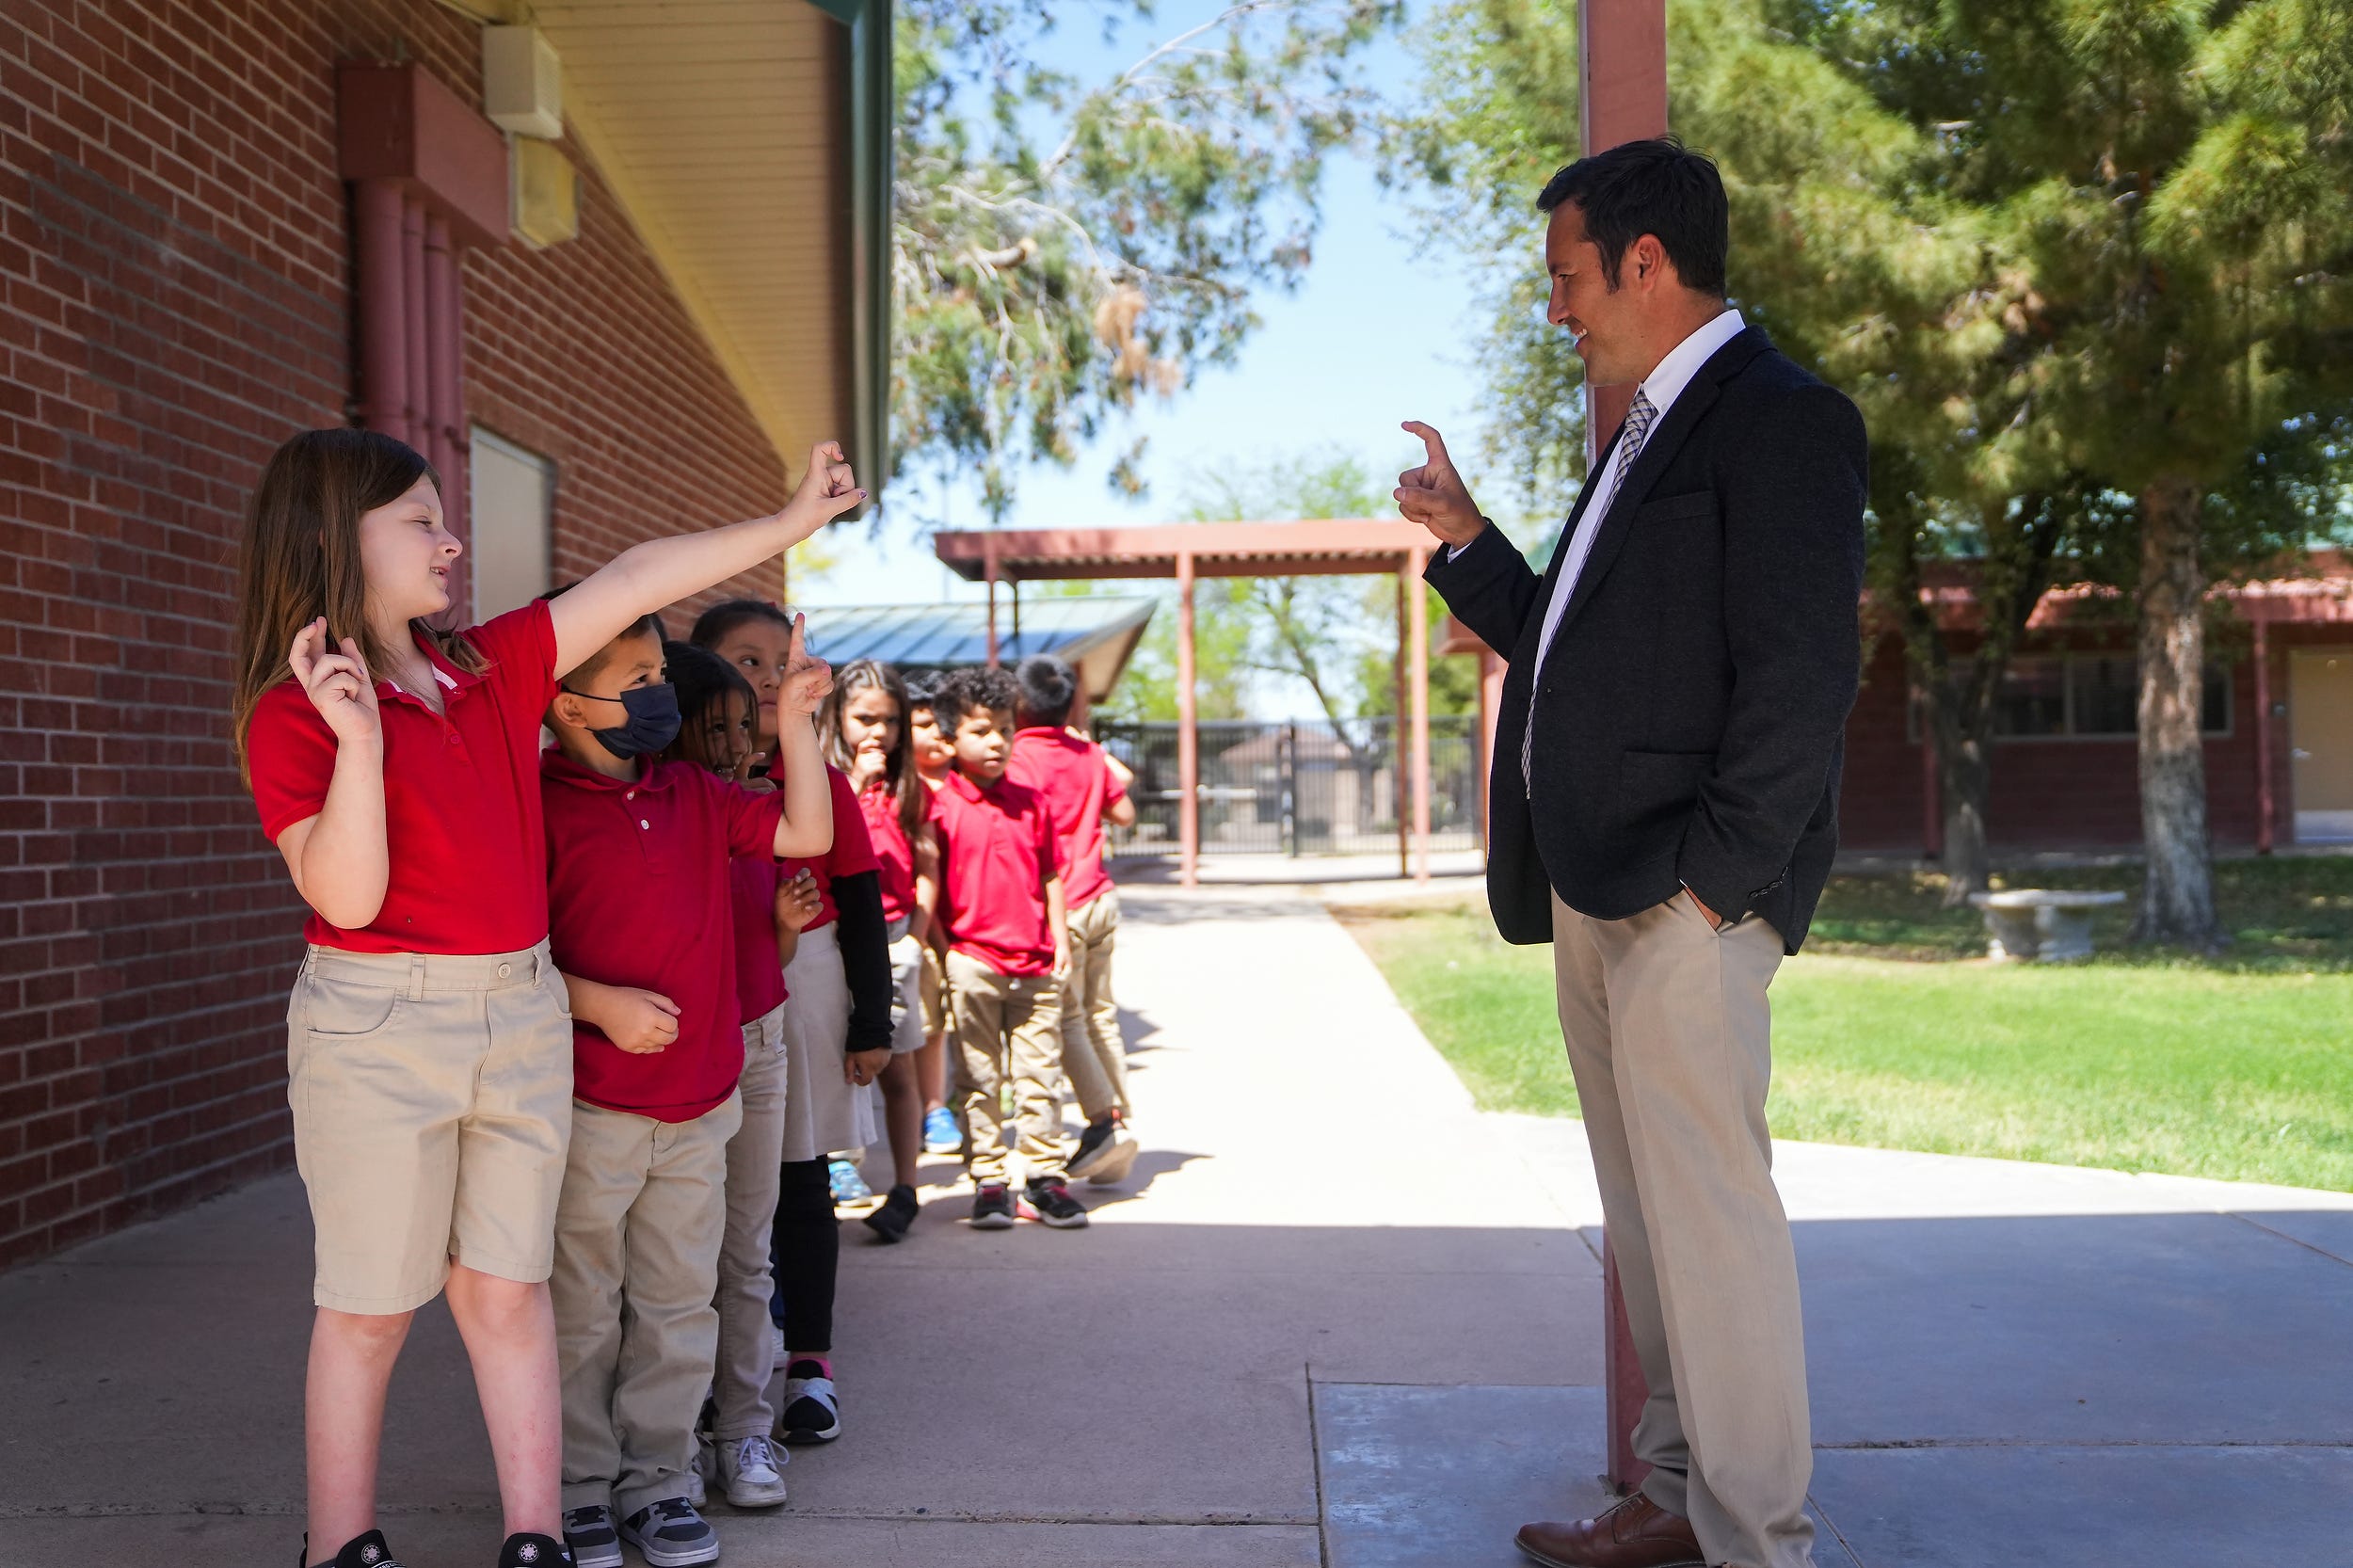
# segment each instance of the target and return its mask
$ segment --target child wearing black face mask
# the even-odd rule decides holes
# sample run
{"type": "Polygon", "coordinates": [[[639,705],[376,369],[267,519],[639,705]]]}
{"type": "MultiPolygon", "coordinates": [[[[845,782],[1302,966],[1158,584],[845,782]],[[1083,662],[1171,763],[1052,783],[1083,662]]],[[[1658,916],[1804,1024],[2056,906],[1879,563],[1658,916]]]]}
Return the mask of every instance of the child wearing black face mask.
{"type": "Polygon", "coordinates": [[[709,1562],[719,1554],[716,1535],[692,1504],[695,1423],[712,1371],[719,1324],[713,1304],[724,1230],[727,1149],[741,1125],[744,1062],[728,863],[731,856],[822,854],[832,840],[831,810],[811,717],[831,682],[825,664],[804,654],[797,625],[777,703],[781,788],[756,794],[692,761],[650,760],[679,733],[679,703],[665,680],[661,624],[648,616],[568,675],[545,713],[557,744],[541,756],[552,956],[569,989],[574,1028],[574,1099],[570,1145],[556,1213],[552,1296],[562,1401],[564,1531],[579,1564],[619,1565],[624,1540],[658,1565],[709,1562]]]}

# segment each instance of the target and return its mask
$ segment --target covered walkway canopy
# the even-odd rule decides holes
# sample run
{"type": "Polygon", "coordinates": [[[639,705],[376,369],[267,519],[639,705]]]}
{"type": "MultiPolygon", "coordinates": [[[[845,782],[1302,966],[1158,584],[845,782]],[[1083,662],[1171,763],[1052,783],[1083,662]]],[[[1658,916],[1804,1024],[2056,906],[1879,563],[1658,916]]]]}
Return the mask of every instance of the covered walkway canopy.
{"type": "Polygon", "coordinates": [[[1431,811],[1427,613],[1419,579],[1433,541],[1426,529],[1400,519],[1223,522],[1114,528],[942,532],[935,537],[937,558],[967,580],[988,584],[987,658],[999,662],[997,584],[1008,584],[1013,631],[1020,631],[1019,584],[1023,581],[1173,577],[1179,593],[1177,670],[1180,869],[1185,886],[1196,883],[1200,844],[1198,734],[1195,696],[1193,583],[1197,577],[1287,576],[1394,573],[1398,580],[1400,640],[1407,655],[1400,671],[1401,707],[1410,719],[1409,800],[1401,802],[1401,823],[1410,809],[1412,873],[1427,880],[1431,811]]]}

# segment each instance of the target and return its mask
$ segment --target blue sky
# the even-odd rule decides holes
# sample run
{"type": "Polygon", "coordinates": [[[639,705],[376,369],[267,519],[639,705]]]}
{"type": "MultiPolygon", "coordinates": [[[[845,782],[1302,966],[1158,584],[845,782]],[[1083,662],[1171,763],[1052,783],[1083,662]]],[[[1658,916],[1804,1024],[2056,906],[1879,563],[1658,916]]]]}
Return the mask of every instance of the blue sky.
{"type": "MultiPolygon", "coordinates": [[[[1328,163],[1314,259],[1295,293],[1262,295],[1257,305],[1264,323],[1231,366],[1207,370],[1172,400],[1153,400],[1109,428],[1070,471],[1041,467],[1023,472],[1008,527],[1109,526],[1160,522],[1178,514],[1193,472],[1305,453],[1344,453],[1364,460],[1378,484],[1419,459],[1419,443],[1397,428],[1409,416],[1437,424],[1468,470],[1475,441],[1478,398],[1469,279],[1442,256],[1417,256],[1406,231],[1412,219],[1400,199],[1379,189],[1369,155],[1350,153],[1328,163]],[[1140,502],[1115,495],[1104,482],[1111,464],[1139,434],[1150,440],[1144,464],[1150,492],[1140,502]]],[[[979,593],[944,572],[908,520],[909,511],[963,528],[986,525],[975,485],[945,487],[927,477],[901,482],[920,496],[896,495],[898,518],[874,536],[854,526],[833,541],[836,568],[794,595],[808,606],[922,602],[979,593]]],[[[1096,80],[1128,64],[1144,46],[1142,37],[1107,50],[1079,28],[1055,42],[1056,62],[1096,80]]],[[[1380,42],[1370,59],[1370,77],[1385,94],[1411,94],[1413,60],[1398,40],[1380,42]]],[[[1213,12],[1188,3],[1164,7],[1148,37],[1163,38],[1213,12]]]]}

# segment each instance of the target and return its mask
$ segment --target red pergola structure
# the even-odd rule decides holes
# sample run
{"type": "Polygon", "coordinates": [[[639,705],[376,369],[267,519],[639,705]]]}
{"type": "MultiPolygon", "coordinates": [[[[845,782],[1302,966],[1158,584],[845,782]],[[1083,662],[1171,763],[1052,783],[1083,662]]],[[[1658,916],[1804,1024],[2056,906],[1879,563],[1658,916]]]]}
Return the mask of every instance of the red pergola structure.
{"type": "Polygon", "coordinates": [[[989,585],[988,659],[997,663],[997,584],[1011,587],[1014,630],[1018,631],[1018,584],[1023,581],[1173,577],[1179,588],[1177,673],[1180,873],[1185,887],[1197,885],[1199,850],[1199,768],[1195,686],[1194,581],[1199,577],[1301,576],[1394,573],[1398,581],[1400,637],[1408,656],[1401,675],[1401,707],[1410,725],[1407,799],[1401,801],[1401,827],[1410,819],[1410,837],[1401,832],[1401,872],[1428,880],[1431,802],[1428,681],[1429,631],[1420,577],[1434,541],[1427,530],[1399,519],[1226,522],[1089,529],[987,530],[939,533],[934,541],[938,559],[964,578],[989,585]]]}

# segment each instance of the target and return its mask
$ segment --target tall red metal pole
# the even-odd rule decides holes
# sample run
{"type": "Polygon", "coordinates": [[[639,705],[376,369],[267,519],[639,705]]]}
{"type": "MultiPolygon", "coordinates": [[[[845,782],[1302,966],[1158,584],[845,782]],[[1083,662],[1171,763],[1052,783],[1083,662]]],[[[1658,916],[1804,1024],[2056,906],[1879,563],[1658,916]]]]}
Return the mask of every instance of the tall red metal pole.
{"type": "Polygon", "coordinates": [[[1176,696],[1178,713],[1178,753],[1180,880],[1187,888],[1197,885],[1199,844],[1198,786],[1198,751],[1195,680],[1194,562],[1190,552],[1179,552],[1175,559],[1179,599],[1176,696]]]}
{"type": "MultiPolygon", "coordinates": [[[[1665,0],[1584,0],[1578,8],[1580,65],[1580,152],[1589,156],[1625,142],[1665,135],[1668,129],[1665,0]]],[[[1607,1480],[1621,1491],[1638,1485],[1650,1467],[1634,1457],[1631,1437],[1647,1392],[1639,1366],[1633,1364],[1623,1297],[1612,1270],[1606,1278],[1605,1373],[1609,1433],[1607,1480]]],[[[1635,390],[1631,386],[1588,387],[1588,468],[1624,418],[1635,390]]]]}

